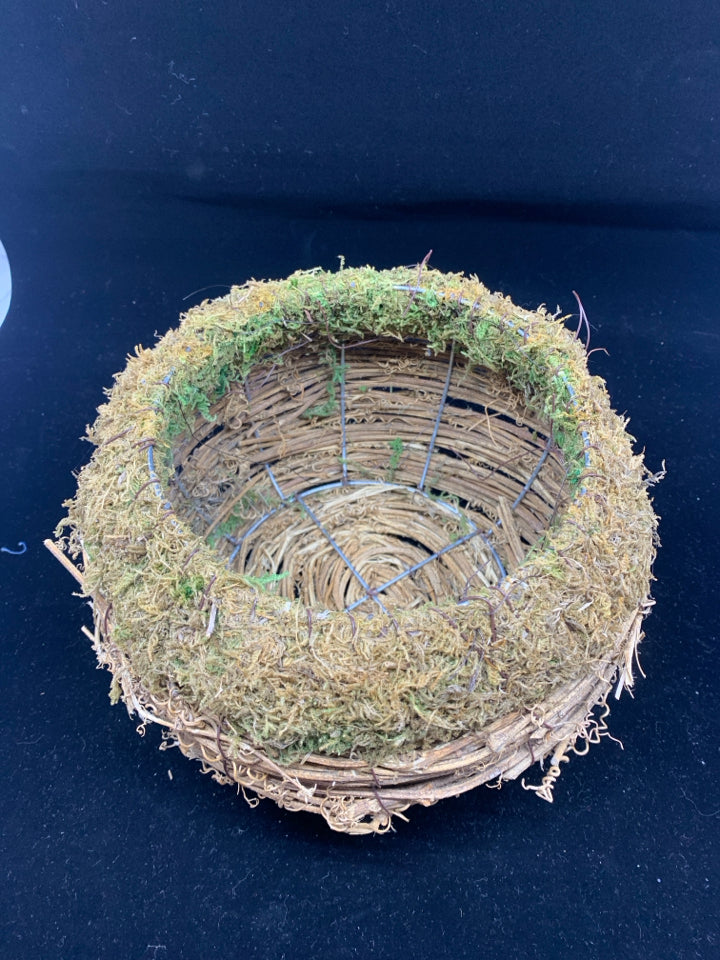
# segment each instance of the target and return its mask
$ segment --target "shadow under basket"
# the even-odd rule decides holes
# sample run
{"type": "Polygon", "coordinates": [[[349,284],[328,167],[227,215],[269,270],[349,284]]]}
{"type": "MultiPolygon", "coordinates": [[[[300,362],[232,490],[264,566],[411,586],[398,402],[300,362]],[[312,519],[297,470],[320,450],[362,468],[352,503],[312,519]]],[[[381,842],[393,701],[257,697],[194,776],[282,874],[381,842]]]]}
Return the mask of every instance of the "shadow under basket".
{"type": "Polygon", "coordinates": [[[78,497],[69,503],[70,553],[83,558],[82,572],[68,561],[61,544],[47,544],[78,577],[95,608],[95,653],[114,675],[112,693],[142,719],[163,725],[168,739],[224,783],[233,783],[290,809],[320,812],[332,828],[352,833],[382,832],[413,803],[428,805],[486,782],[515,779],[533,763],[551,758],[540,784],[527,787],[549,802],[561,763],[605,733],[606,697],[619,674],[618,690],[632,684],[632,664],[647,609],[655,526],[642,467],[598,380],[588,375],[582,346],[555,317],[525,311],[460,275],[377,272],[366,269],[329,274],[313,270],[273,284],[253,283],[193,310],[155,349],[130,360],[90,436],[99,449],[80,477],[78,497]],[[356,297],[366,287],[373,292],[371,318],[358,325],[356,297]],[[272,306],[272,321],[258,351],[250,333],[272,306]],[[217,329],[234,342],[224,357],[212,336],[217,329]]]}

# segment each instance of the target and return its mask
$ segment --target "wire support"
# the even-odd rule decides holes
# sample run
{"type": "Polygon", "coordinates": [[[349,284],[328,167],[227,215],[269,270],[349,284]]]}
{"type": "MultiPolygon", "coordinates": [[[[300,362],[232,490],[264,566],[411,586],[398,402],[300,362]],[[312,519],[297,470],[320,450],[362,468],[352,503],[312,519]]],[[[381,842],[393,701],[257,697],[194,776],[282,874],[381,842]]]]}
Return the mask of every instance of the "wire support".
{"type": "MultiPolygon", "coordinates": [[[[501,582],[507,575],[502,559],[489,539],[502,524],[498,519],[490,529],[484,532],[458,508],[448,503],[441,504],[444,510],[471,524],[470,532],[446,545],[377,587],[371,587],[333,536],[307,502],[306,497],[340,488],[352,486],[380,486],[389,490],[401,490],[413,495],[419,494],[437,505],[437,501],[425,492],[427,479],[449,393],[454,366],[456,345],[453,340],[443,388],[420,481],[416,487],[379,481],[349,479],[347,453],[347,421],[346,344],[340,344],[340,402],[342,479],[316,485],[303,491],[290,494],[284,492],[270,464],[266,462],[263,467],[280,501],[280,505],[271,509],[255,520],[239,539],[229,536],[224,537],[235,546],[226,563],[228,569],[232,566],[245,543],[268,520],[290,506],[298,504],[334,550],[366,593],[344,609],[350,612],[371,599],[384,613],[389,614],[379,595],[407,577],[411,577],[430,563],[441,558],[457,547],[464,545],[479,535],[490,554],[501,582]]],[[[515,510],[530,491],[552,449],[553,439],[550,434],[535,467],[510,508],[515,510]]],[[[164,500],[164,493],[154,464],[154,445],[150,444],[147,452],[149,473],[153,488],[159,499],[164,500]]],[[[577,402],[573,388],[562,370],[561,375],[573,403],[577,402]]],[[[426,292],[420,286],[398,285],[396,289],[416,293],[426,292]]],[[[588,434],[583,430],[586,466],[590,463],[588,434]]],[[[168,387],[174,373],[174,369],[161,381],[168,387]]],[[[243,386],[249,404],[251,400],[247,381],[243,386]]],[[[260,430],[256,426],[254,433],[257,439],[261,439],[260,430]]],[[[165,509],[172,510],[171,503],[164,501],[165,509]]],[[[470,305],[464,298],[456,298],[464,305],[470,305]]],[[[182,493],[187,497],[188,492],[179,484],[182,493]]],[[[519,334],[524,336],[523,330],[517,328],[519,334]]],[[[202,517],[202,511],[196,508],[197,513],[202,517]]]]}
{"type": "Polygon", "coordinates": [[[366,595],[361,602],[371,598],[387,615],[388,612],[381,600],[375,595],[377,591],[369,585],[362,575],[355,567],[331,534],[325,528],[319,519],[312,510],[305,502],[302,495],[297,495],[296,499],[301,505],[309,517],[344,562],[352,574],[358,581],[366,592],[366,595]]]}
{"type": "Polygon", "coordinates": [[[288,507],[297,502],[299,497],[303,498],[346,487],[360,487],[375,486],[382,487],[389,491],[403,491],[413,495],[420,494],[423,498],[469,525],[473,534],[479,531],[477,525],[458,508],[450,503],[440,501],[414,487],[377,480],[349,480],[330,482],[314,486],[303,491],[299,494],[292,494],[282,499],[281,506],[272,508],[252,523],[239,539],[230,538],[236,546],[227,563],[228,567],[232,564],[245,541],[268,520],[279,513],[282,509],[288,507]]]}
{"type": "Polygon", "coordinates": [[[552,436],[549,436],[545,445],[542,455],[520,493],[511,506],[512,511],[516,509],[530,490],[534,482],[547,459],[552,448],[553,440],[552,436]]]}
{"type": "Polygon", "coordinates": [[[451,349],[447,373],[443,391],[430,442],[428,453],[421,478],[418,487],[419,492],[423,492],[440,425],[447,400],[450,384],[454,361],[455,343],[453,342],[451,349]]]}
{"type": "MultiPolygon", "coordinates": [[[[442,548],[384,583],[379,587],[375,588],[375,593],[381,593],[408,576],[413,574],[421,569],[429,563],[441,557],[457,547],[465,544],[475,537],[480,536],[490,552],[498,568],[501,580],[505,578],[506,572],[499,555],[487,538],[488,534],[482,534],[480,530],[475,530],[442,548]]],[[[345,612],[350,612],[372,597],[366,595],[345,608],[345,612]]]]}
{"type": "MultiPolygon", "coordinates": [[[[471,310],[476,308],[477,302],[464,297],[459,297],[452,294],[448,295],[445,291],[434,291],[435,295],[441,298],[453,300],[463,306],[469,306],[471,310]]],[[[422,287],[418,284],[395,284],[394,289],[399,291],[408,292],[414,295],[428,292],[427,288],[422,287]]],[[[581,434],[583,440],[585,465],[589,468],[591,464],[591,460],[589,452],[590,446],[590,440],[588,432],[583,429],[581,434]]],[[[568,391],[572,404],[577,407],[577,399],[575,391],[563,369],[559,374],[568,391]]],[[[504,322],[516,330],[523,340],[527,340],[527,332],[522,328],[514,324],[512,320],[506,318],[504,322]]],[[[583,486],[580,491],[581,495],[586,494],[586,490],[583,486]]]]}
{"type": "Polygon", "coordinates": [[[346,419],[346,376],[345,353],[345,345],[341,345],[341,373],[340,396],[340,413],[342,437],[341,438],[341,461],[343,477],[343,483],[346,484],[348,479],[347,462],[347,442],[346,419]]]}

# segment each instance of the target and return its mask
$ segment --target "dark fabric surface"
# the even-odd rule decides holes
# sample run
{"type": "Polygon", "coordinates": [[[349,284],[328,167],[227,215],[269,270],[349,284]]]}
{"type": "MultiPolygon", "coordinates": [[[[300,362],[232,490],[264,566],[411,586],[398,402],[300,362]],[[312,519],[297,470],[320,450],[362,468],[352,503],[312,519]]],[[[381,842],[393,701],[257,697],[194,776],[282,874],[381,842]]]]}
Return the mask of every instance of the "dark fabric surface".
{"type": "Polygon", "coordinates": [[[29,545],[23,557],[0,553],[2,639],[0,662],[2,873],[0,953],[3,957],[124,958],[468,957],[711,959],[718,952],[718,626],[716,590],[718,325],[716,304],[720,235],[713,231],[720,197],[714,119],[702,97],[718,87],[713,5],[620,5],[540,3],[514,16],[489,3],[476,24],[473,4],[457,4],[452,16],[398,3],[345,7],[236,6],[239,23],[224,24],[230,5],[114,5],[76,1],[40,13],[40,4],[9,4],[0,103],[6,119],[0,146],[0,235],[13,265],[13,302],[0,334],[1,546],[29,545]],[[542,302],[572,313],[579,291],[593,330],[591,369],[603,377],[653,471],[667,460],[668,476],[655,490],[663,544],[656,566],[655,610],[647,623],[635,696],[611,702],[610,730],[625,746],[606,740],[565,767],[551,807],[514,783],[410,811],[410,822],[385,837],[353,838],[332,834],[318,817],[285,813],[266,800],[255,811],[176,752],[159,752],[157,732],[138,738],[124,708],[109,706],[107,673],[99,672],[80,626],[91,619],[69,576],[44,549],[91,448],[79,438],[134,344],[151,345],[189,305],[250,277],[282,277],[296,268],[371,263],[378,267],[419,262],[431,248],[437,269],[465,269],[528,308],[542,302]]]}
{"type": "Polygon", "coordinates": [[[628,0],[624,2],[549,0],[511,4],[501,0],[456,0],[450,5],[394,0],[287,3],[277,0],[201,3],[71,0],[53,4],[7,0],[3,8],[0,83],[4,102],[0,168],[30,178],[44,178],[48,171],[153,173],[204,194],[221,191],[250,200],[283,198],[405,205],[442,202],[540,206],[544,216],[561,203],[569,213],[592,203],[595,217],[620,219],[628,215],[682,225],[718,225],[720,218],[720,14],[708,0],[628,0]]]}

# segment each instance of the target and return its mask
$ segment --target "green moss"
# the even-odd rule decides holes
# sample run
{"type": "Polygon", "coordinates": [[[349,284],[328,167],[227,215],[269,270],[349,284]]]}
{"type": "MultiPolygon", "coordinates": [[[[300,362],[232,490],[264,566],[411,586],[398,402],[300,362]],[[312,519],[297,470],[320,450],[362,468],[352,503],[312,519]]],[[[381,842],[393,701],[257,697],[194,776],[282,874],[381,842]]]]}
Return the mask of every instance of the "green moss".
{"type": "Polygon", "coordinates": [[[207,542],[211,547],[215,547],[219,542],[227,536],[231,536],[240,526],[245,519],[246,511],[240,503],[232,512],[228,518],[217,526],[207,538],[207,542]]]}
{"type": "Polygon", "coordinates": [[[326,418],[334,415],[338,410],[338,403],[333,382],[329,382],[326,387],[328,395],[328,399],[324,403],[316,405],[310,408],[303,414],[304,418],[310,419],[317,418],[326,418]]]}
{"type": "Polygon", "coordinates": [[[326,385],[327,400],[310,408],[303,414],[304,418],[311,419],[316,418],[321,419],[335,415],[339,410],[339,402],[337,392],[337,388],[342,382],[345,375],[345,368],[334,352],[326,354],[326,360],[331,372],[330,379],[326,385]]]}
{"type": "Polygon", "coordinates": [[[203,577],[198,575],[184,577],[178,581],[175,591],[176,598],[186,603],[192,602],[197,596],[201,594],[205,587],[205,581],[203,577]]]}
{"type": "Polygon", "coordinates": [[[397,437],[388,442],[391,450],[391,455],[386,472],[386,480],[393,483],[403,453],[404,447],[401,437],[397,437]]]}
{"type": "Polygon", "coordinates": [[[256,576],[245,574],[242,579],[250,586],[264,592],[269,587],[284,579],[288,576],[288,571],[281,573],[267,573],[256,576]]]}

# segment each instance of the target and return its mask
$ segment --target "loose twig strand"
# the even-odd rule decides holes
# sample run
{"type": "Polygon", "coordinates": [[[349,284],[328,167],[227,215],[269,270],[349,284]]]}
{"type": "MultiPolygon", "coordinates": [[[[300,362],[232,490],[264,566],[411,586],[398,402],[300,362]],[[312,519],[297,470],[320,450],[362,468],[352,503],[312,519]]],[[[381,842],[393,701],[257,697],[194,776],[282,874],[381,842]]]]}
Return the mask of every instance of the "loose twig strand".
{"type": "Polygon", "coordinates": [[[577,302],[579,310],[579,315],[578,326],[575,333],[575,339],[579,339],[580,332],[583,326],[585,327],[587,333],[587,337],[585,345],[586,354],[589,349],[591,333],[588,319],[584,308],[580,298],[577,292],[573,290],[573,294],[577,302]]]}
{"type": "Polygon", "coordinates": [[[178,328],[129,360],[91,432],[96,454],[81,473],[59,543],[45,542],[91,600],[96,628],[88,632],[99,661],[112,672],[111,699],[123,699],[142,732],[149,722],[162,725],[165,738],[217,779],[292,810],[319,812],[333,829],[355,834],[387,831],[411,804],[429,804],[480,785],[519,778],[533,763],[551,760],[536,795],[550,802],[562,764],[606,735],[607,694],[631,688],[649,587],[657,524],[648,495],[650,480],[600,382],[586,371],[591,330],[581,303],[576,335],[543,310],[526,312],[471,278],[430,269],[429,254],[418,265],[377,272],[369,268],[298,272],[284,281],[252,282],[190,310],[178,328]]]}
{"type": "Polygon", "coordinates": [[[75,566],[55,543],[46,538],[43,542],[45,546],[53,555],[78,582],[83,586],[83,579],[82,575],[75,566]]]}

